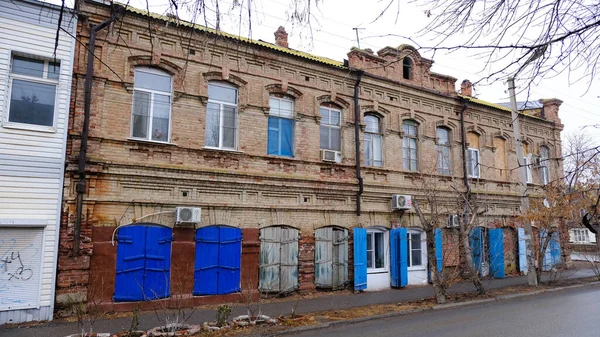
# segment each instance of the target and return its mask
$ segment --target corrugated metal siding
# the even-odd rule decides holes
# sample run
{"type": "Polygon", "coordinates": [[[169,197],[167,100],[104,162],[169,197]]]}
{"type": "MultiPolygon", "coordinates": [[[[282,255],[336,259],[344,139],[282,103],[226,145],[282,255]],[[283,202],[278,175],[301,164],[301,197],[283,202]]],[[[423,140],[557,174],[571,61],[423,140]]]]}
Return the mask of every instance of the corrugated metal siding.
{"type": "MultiPolygon", "coordinates": [[[[61,199],[65,141],[73,63],[73,39],[61,30],[56,57],[62,63],[58,88],[56,128],[56,132],[43,132],[8,128],[3,126],[0,120],[0,224],[2,219],[20,219],[19,223],[26,225],[28,220],[42,221],[45,225],[39,303],[40,308],[26,309],[15,311],[0,311],[0,323],[51,319],[54,287],[55,255],[57,240],[56,230],[59,219],[59,204],[61,199]]],[[[58,14],[53,6],[32,1],[19,1],[0,1],[0,117],[4,118],[7,107],[7,93],[11,52],[15,51],[49,58],[53,56],[58,14]]],[[[64,19],[63,27],[72,32],[77,20],[67,15],[64,19]]]]}
{"type": "Polygon", "coordinates": [[[266,292],[287,292],[292,291],[298,288],[298,230],[288,227],[274,226],[261,229],[260,237],[261,243],[259,283],[259,290],[266,292]]]}

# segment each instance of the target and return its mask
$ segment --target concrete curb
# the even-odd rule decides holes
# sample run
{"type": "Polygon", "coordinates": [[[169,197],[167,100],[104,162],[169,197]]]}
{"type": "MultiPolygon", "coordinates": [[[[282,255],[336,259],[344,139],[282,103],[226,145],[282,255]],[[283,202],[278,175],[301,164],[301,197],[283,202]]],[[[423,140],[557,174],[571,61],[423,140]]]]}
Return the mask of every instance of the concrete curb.
{"type": "Polygon", "coordinates": [[[493,302],[504,301],[546,293],[596,285],[600,285],[600,281],[542,290],[525,293],[521,293],[497,296],[493,298],[468,301],[436,305],[430,307],[400,311],[352,319],[335,321],[308,326],[302,326],[283,331],[264,334],[252,334],[247,336],[260,336],[269,337],[284,336],[335,327],[341,325],[348,325],[360,323],[367,321],[402,316],[410,314],[428,311],[449,309],[454,308],[488,303],[493,302]]]}

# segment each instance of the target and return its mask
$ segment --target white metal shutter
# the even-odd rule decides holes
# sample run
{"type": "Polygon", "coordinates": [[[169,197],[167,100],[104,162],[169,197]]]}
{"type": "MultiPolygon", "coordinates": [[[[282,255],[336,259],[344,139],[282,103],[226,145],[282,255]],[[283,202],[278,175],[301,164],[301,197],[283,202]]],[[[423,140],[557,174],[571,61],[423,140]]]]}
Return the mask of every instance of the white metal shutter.
{"type": "Polygon", "coordinates": [[[35,308],[39,306],[40,281],[42,254],[42,249],[44,228],[22,228],[8,227],[4,228],[0,227],[0,310],[7,310],[27,308],[35,308]]]}

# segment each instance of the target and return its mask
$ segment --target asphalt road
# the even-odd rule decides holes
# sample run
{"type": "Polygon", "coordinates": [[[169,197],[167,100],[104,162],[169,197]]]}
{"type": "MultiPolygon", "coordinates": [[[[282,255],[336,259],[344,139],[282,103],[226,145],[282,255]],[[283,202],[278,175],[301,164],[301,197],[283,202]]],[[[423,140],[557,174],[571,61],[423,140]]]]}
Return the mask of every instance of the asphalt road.
{"type": "Polygon", "coordinates": [[[598,322],[600,315],[600,286],[587,286],[585,287],[554,292],[541,295],[450,309],[430,311],[398,317],[370,321],[299,334],[293,336],[340,336],[349,337],[353,336],[404,337],[433,336],[438,337],[473,337],[477,336],[492,337],[542,337],[557,336],[596,337],[600,336],[598,322]]]}

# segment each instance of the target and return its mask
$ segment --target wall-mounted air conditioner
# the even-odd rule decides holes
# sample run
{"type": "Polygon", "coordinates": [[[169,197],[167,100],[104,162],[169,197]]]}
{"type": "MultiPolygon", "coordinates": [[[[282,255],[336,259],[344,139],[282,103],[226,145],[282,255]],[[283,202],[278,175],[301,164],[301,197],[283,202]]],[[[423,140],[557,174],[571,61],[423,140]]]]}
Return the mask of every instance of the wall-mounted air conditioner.
{"type": "Polygon", "coordinates": [[[406,210],[411,209],[412,205],[412,201],[411,196],[407,195],[393,195],[392,198],[392,209],[395,210],[406,210]]]}
{"type": "Polygon", "coordinates": [[[201,207],[189,207],[183,206],[176,208],[176,223],[201,223],[201,207]]]}
{"type": "Polygon", "coordinates": [[[327,150],[322,149],[321,152],[321,158],[323,161],[341,163],[342,159],[341,151],[327,150]]]}

